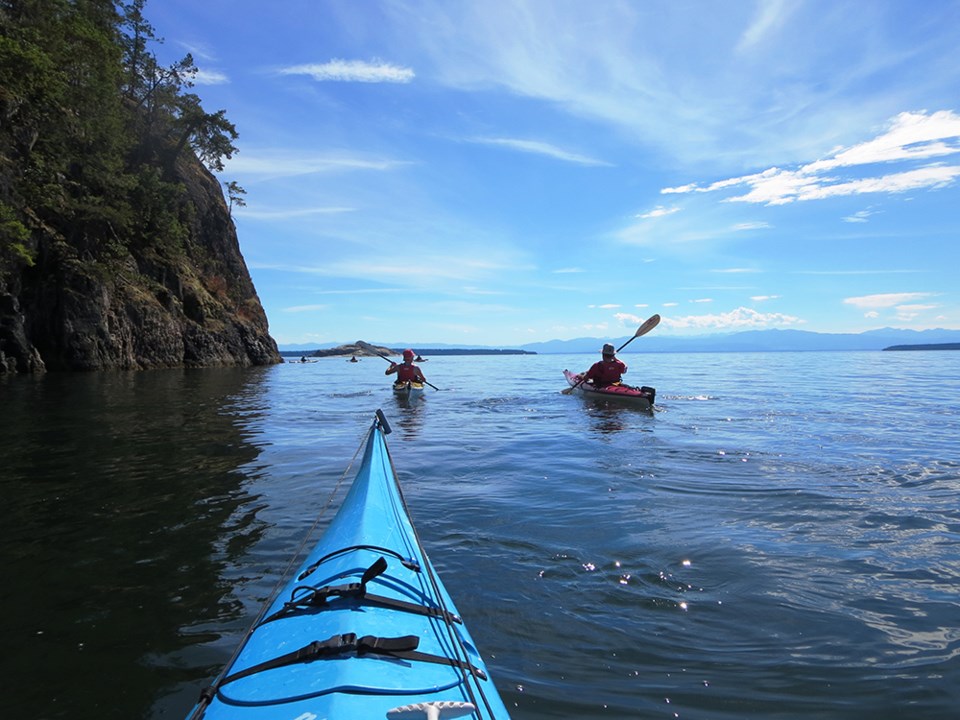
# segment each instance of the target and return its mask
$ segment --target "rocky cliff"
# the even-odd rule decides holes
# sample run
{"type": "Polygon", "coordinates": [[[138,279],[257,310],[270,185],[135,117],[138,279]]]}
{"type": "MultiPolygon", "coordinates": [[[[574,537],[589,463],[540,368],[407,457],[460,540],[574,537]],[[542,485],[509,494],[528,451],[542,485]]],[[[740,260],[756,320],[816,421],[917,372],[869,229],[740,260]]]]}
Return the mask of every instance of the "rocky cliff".
{"type": "Polygon", "coordinates": [[[220,172],[234,151],[238,134],[223,110],[207,113],[193,87],[198,70],[191,55],[164,67],[150,49],[158,41],[144,12],[144,0],[129,2],[0,2],[0,373],[60,370],[133,369],[190,366],[270,364],[281,360],[243,258],[221,186],[210,170],[220,172]]]}
{"type": "Polygon", "coordinates": [[[218,181],[195,157],[186,152],[175,164],[174,173],[180,196],[174,199],[177,236],[135,241],[128,238],[86,238],[84,243],[71,242],[64,232],[34,218],[27,244],[33,256],[33,265],[21,267],[16,274],[0,275],[0,373],[54,370],[138,369],[188,366],[259,365],[282,362],[275,341],[269,336],[267,320],[239,249],[236,233],[218,181]],[[83,248],[105,246],[112,243],[113,253],[107,262],[100,252],[95,259],[83,248]]]}

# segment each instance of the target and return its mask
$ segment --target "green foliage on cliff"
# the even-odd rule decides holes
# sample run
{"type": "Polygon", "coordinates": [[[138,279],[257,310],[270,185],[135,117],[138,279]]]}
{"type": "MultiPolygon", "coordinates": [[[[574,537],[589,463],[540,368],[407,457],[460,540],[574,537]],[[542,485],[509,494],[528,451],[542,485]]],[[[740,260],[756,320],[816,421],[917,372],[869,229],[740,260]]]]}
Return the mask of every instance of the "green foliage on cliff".
{"type": "Polygon", "coordinates": [[[214,171],[233,155],[237,133],[222,111],[206,113],[198,96],[189,91],[197,70],[190,55],[168,67],[160,66],[149,45],[159,42],[143,13],[146,0],[0,0],[0,281],[34,262],[35,255],[46,249],[30,238],[39,234],[57,239],[70,255],[98,265],[126,256],[132,246],[161,243],[174,253],[185,235],[183,209],[177,202],[183,193],[174,168],[184,152],[191,152],[214,171]]]}

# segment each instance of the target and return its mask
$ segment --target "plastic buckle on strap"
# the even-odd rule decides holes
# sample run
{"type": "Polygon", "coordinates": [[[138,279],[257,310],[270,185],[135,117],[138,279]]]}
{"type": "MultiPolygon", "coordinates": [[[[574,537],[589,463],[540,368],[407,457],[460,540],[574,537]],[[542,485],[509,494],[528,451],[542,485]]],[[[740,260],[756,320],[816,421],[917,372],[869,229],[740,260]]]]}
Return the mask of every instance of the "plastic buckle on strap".
{"type": "Polygon", "coordinates": [[[358,647],[358,641],[356,633],[346,633],[331,639],[336,641],[336,645],[331,650],[330,654],[340,654],[357,651],[358,647]]]}
{"type": "Polygon", "coordinates": [[[355,633],[347,633],[332,637],[324,641],[314,641],[295,652],[292,659],[293,662],[309,662],[321,657],[334,656],[356,651],[357,645],[357,637],[355,633]]]}

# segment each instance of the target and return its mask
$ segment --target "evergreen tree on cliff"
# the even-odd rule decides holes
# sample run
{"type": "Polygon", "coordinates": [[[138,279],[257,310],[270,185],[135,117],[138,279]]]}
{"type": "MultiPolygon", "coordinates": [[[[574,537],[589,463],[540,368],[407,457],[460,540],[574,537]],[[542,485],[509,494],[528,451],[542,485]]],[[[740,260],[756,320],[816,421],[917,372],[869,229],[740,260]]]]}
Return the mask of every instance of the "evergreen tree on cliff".
{"type": "Polygon", "coordinates": [[[220,183],[212,176],[236,150],[237,132],[222,110],[207,114],[192,87],[197,70],[190,55],[168,67],[160,66],[149,47],[158,40],[144,14],[145,0],[0,0],[0,373],[44,370],[269,364],[280,359],[239,247],[220,183]]]}

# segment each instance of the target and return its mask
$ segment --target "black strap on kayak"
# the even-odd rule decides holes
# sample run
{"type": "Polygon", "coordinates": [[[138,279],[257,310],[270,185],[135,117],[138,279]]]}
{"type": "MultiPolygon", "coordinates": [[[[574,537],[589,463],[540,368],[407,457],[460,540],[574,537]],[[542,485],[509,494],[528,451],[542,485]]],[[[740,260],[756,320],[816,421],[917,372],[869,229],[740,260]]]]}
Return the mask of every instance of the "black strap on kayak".
{"type": "Polygon", "coordinates": [[[324,641],[315,641],[295,651],[258,664],[224,677],[216,684],[205,689],[201,694],[201,700],[210,701],[223,686],[240,679],[272,669],[324,659],[332,659],[355,653],[358,657],[371,655],[448,665],[468,671],[480,679],[487,680],[484,671],[460,660],[418,651],[419,640],[418,636],[403,636],[390,638],[373,636],[365,636],[358,638],[354,632],[339,635],[335,635],[324,641]]]}
{"type": "Polygon", "coordinates": [[[370,545],[355,545],[342,548],[326,555],[316,561],[309,566],[297,576],[297,580],[301,581],[311,574],[321,565],[333,557],[358,550],[369,550],[379,552],[393,556],[400,561],[403,566],[417,573],[421,572],[421,567],[418,561],[414,558],[405,558],[395,551],[388,548],[370,545]]]}
{"type": "Polygon", "coordinates": [[[440,607],[423,605],[402,600],[368,593],[366,585],[387,570],[387,560],[382,556],[363,573],[360,582],[317,588],[306,586],[297,587],[292,591],[291,600],[285,603],[282,608],[262,621],[260,625],[286,617],[295,612],[327,608],[330,600],[348,598],[360,601],[364,604],[400,610],[405,612],[443,619],[447,623],[462,624],[462,618],[440,607]]]}
{"type": "MultiPolygon", "coordinates": [[[[451,657],[430,654],[416,650],[416,645],[410,649],[397,648],[393,649],[388,646],[381,646],[371,649],[370,645],[362,646],[363,641],[370,640],[370,635],[358,641],[362,644],[357,651],[358,655],[372,654],[385,656],[400,659],[446,665],[466,671],[482,680],[487,680],[487,675],[483,670],[466,661],[451,657]]],[[[392,640],[381,638],[372,638],[376,640],[392,640]]],[[[414,638],[419,644],[419,638],[414,638]]]]}

